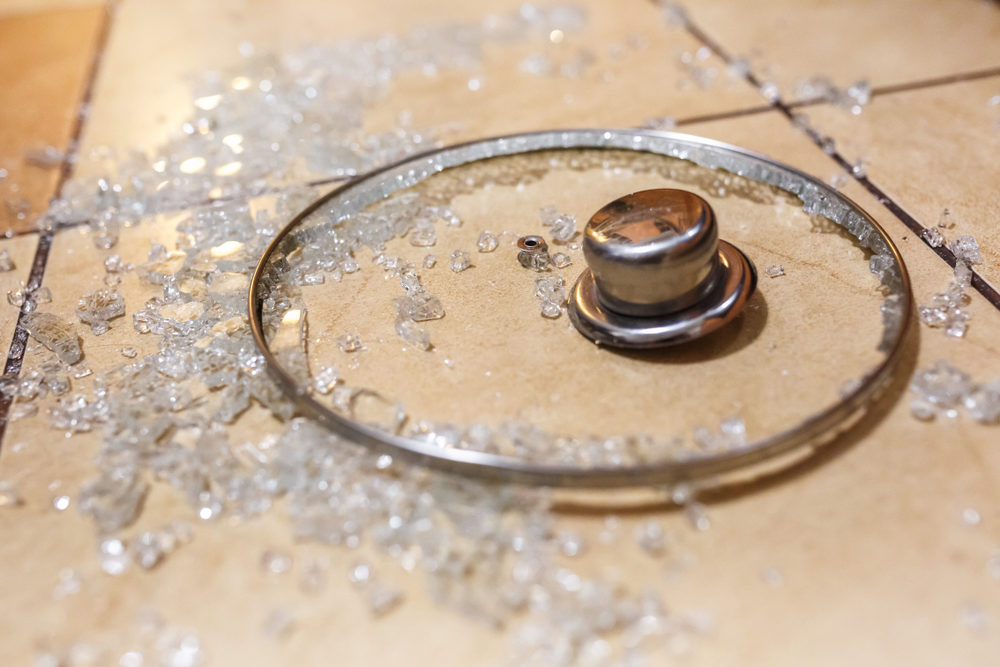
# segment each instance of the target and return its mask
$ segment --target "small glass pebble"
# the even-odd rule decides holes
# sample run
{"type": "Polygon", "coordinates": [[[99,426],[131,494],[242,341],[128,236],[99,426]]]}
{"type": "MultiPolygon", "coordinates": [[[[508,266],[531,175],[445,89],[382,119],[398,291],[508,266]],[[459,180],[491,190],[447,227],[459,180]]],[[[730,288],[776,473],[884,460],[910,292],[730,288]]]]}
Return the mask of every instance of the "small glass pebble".
{"type": "Polygon", "coordinates": [[[704,532],[709,530],[711,526],[711,521],[708,515],[706,507],[701,503],[696,501],[692,501],[684,504],[684,513],[693,528],[699,531],[704,532]]]}
{"type": "Polygon", "coordinates": [[[945,243],[945,239],[942,233],[935,227],[931,227],[923,230],[921,237],[930,247],[935,248],[941,247],[945,243]]]}
{"type": "Polygon", "coordinates": [[[106,258],[104,262],[105,270],[109,273],[118,273],[124,271],[126,267],[120,256],[115,254],[106,258]]]}
{"type": "Polygon", "coordinates": [[[957,260],[963,261],[968,264],[977,264],[982,262],[981,252],[978,244],[974,237],[970,235],[963,235],[958,237],[947,246],[954,254],[957,260]]]}
{"type": "Polygon", "coordinates": [[[284,552],[272,549],[268,549],[262,553],[260,563],[263,571],[270,574],[282,574],[290,570],[292,566],[292,557],[284,552]]]}
{"type": "Polygon", "coordinates": [[[427,254],[424,258],[422,263],[423,267],[428,269],[432,268],[436,265],[437,261],[436,257],[432,254],[427,254]]]}
{"type": "Polygon", "coordinates": [[[422,291],[416,291],[406,296],[395,300],[398,318],[407,319],[420,322],[443,318],[445,314],[443,306],[437,297],[426,292],[422,291]]]}
{"type": "Polygon", "coordinates": [[[395,325],[395,330],[398,336],[417,348],[424,350],[430,349],[431,345],[430,337],[428,332],[417,324],[413,320],[404,318],[397,318],[395,325]]]}
{"type": "Polygon", "coordinates": [[[556,303],[547,301],[543,301],[540,305],[540,311],[543,317],[554,319],[558,318],[562,312],[562,306],[556,303]]]}
{"type": "Polygon", "coordinates": [[[480,253],[489,253],[495,251],[499,244],[498,238],[491,231],[483,231],[479,236],[477,243],[477,248],[480,253]]]}
{"type": "Polygon", "coordinates": [[[13,270],[16,268],[14,262],[10,256],[8,251],[5,249],[0,251],[0,272],[8,272],[13,270]]]}
{"type": "Polygon", "coordinates": [[[138,353],[135,347],[129,346],[125,346],[121,348],[120,352],[122,356],[131,359],[136,357],[138,353]]]}
{"type": "Polygon", "coordinates": [[[57,582],[52,593],[53,598],[57,600],[76,594],[81,590],[82,582],[80,575],[74,570],[70,568],[63,568],[58,574],[57,582]]]}
{"type": "Polygon", "coordinates": [[[23,499],[13,484],[10,481],[4,480],[0,482],[0,508],[11,508],[23,505],[23,499]]]}
{"type": "Polygon", "coordinates": [[[941,213],[938,220],[937,225],[940,228],[945,229],[949,229],[953,228],[955,223],[951,218],[951,212],[949,208],[944,208],[941,213]]]}
{"type": "Polygon", "coordinates": [[[551,319],[558,318],[562,312],[567,296],[564,279],[560,276],[542,276],[535,279],[535,295],[540,301],[539,306],[542,316],[551,319]]]}
{"type": "Polygon", "coordinates": [[[571,557],[575,557],[583,554],[586,548],[586,544],[582,536],[574,532],[563,532],[557,535],[557,539],[560,551],[564,556],[571,557]]]}
{"type": "Polygon", "coordinates": [[[337,337],[336,342],[341,351],[347,353],[354,352],[363,349],[363,344],[359,335],[351,333],[347,333],[337,337]]]}
{"type": "Polygon", "coordinates": [[[969,296],[965,293],[971,282],[971,271],[966,263],[960,260],[956,264],[954,273],[955,279],[944,292],[933,295],[929,303],[918,304],[917,312],[919,319],[926,325],[933,328],[943,328],[948,337],[964,337],[968,329],[969,314],[964,308],[969,302],[969,296]]]}
{"type": "Polygon", "coordinates": [[[348,579],[355,584],[366,584],[371,576],[371,569],[369,565],[362,563],[360,563],[355,565],[350,569],[348,579]]]}
{"type": "Polygon", "coordinates": [[[981,522],[981,514],[974,508],[969,507],[962,510],[961,514],[962,522],[967,525],[972,526],[978,526],[981,522]]]}
{"type": "Polygon", "coordinates": [[[44,304],[51,303],[52,299],[52,294],[50,288],[46,286],[39,286],[31,295],[31,299],[37,304],[44,304]]]}
{"type": "Polygon", "coordinates": [[[642,522],[635,528],[635,538],[640,547],[649,554],[654,555],[661,555],[665,551],[667,543],[666,536],[661,524],[657,521],[651,519],[642,522]]]}
{"type": "Polygon", "coordinates": [[[553,254],[552,253],[551,258],[552,264],[557,268],[564,268],[568,266],[572,263],[570,256],[565,253],[557,252],[553,254]]]}
{"type": "Polygon", "coordinates": [[[775,265],[770,265],[765,268],[765,275],[771,278],[775,278],[780,276],[785,275],[785,271],[782,265],[778,264],[773,264],[775,265]]]}
{"type": "Polygon", "coordinates": [[[52,502],[53,508],[57,511],[63,511],[69,508],[71,503],[71,498],[67,495],[61,495],[54,498],[52,502]]]}
{"type": "Polygon", "coordinates": [[[560,213],[556,206],[547,206],[540,209],[539,213],[542,223],[548,230],[552,240],[557,243],[564,244],[570,242],[577,232],[577,223],[574,215],[560,213]]]}
{"type": "Polygon", "coordinates": [[[662,116],[645,119],[641,125],[641,128],[654,130],[667,131],[675,129],[676,125],[676,121],[674,117],[670,116],[662,116]]]}
{"type": "Polygon", "coordinates": [[[472,265],[470,256],[467,252],[460,250],[456,250],[451,253],[450,262],[450,267],[453,272],[460,272],[466,270],[472,265]]]}
{"type": "Polygon", "coordinates": [[[762,96],[769,102],[774,102],[778,100],[779,96],[779,90],[776,84],[769,82],[765,82],[760,86],[759,91],[762,96]]]}
{"type": "Polygon", "coordinates": [[[313,386],[316,392],[323,395],[329,394],[337,383],[339,376],[339,372],[335,367],[329,366],[324,366],[316,375],[313,380],[313,386]]]}
{"type": "Polygon", "coordinates": [[[130,560],[124,544],[120,539],[114,538],[109,538],[102,541],[99,546],[100,562],[101,568],[105,573],[116,576],[125,573],[129,568],[130,564],[130,560]]]}
{"type": "Polygon", "coordinates": [[[25,289],[23,287],[8,291],[6,297],[9,304],[19,308],[23,305],[25,297],[25,289]]]}
{"type": "Polygon", "coordinates": [[[433,224],[427,221],[423,221],[416,224],[409,234],[409,238],[411,245],[422,247],[427,247],[435,245],[437,240],[436,231],[433,224]]]}

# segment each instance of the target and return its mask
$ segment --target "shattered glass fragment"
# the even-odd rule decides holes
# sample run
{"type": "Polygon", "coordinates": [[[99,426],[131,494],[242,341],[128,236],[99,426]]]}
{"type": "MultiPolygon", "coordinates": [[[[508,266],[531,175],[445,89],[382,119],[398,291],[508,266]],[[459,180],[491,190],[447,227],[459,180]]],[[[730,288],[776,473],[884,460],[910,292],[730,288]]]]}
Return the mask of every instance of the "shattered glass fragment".
{"type": "Polygon", "coordinates": [[[472,266],[471,259],[467,252],[460,250],[456,250],[451,253],[449,266],[453,272],[460,272],[465,270],[472,266]]]}
{"type": "Polygon", "coordinates": [[[477,248],[480,253],[489,253],[494,251],[499,245],[499,241],[493,233],[489,231],[483,231],[479,236],[477,242],[477,248]]]}
{"type": "Polygon", "coordinates": [[[970,264],[977,264],[982,262],[982,259],[979,246],[975,238],[970,235],[963,235],[958,237],[951,242],[948,247],[954,253],[957,260],[970,264]]]}
{"type": "Polygon", "coordinates": [[[94,335],[101,335],[109,331],[109,320],[125,315],[125,302],[121,294],[116,289],[108,288],[91,292],[81,297],[77,304],[76,313],[82,322],[89,324],[94,335]]]}
{"type": "Polygon", "coordinates": [[[423,350],[429,350],[431,346],[430,336],[428,332],[410,319],[399,317],[395,323],[395,331],[399,337],[416,347],[423,350]]]}
{"type": "Polygon", "coordinates": [[[560,316],[567,297],[565,281],[561,276],[544,276],[534,279],[535,294],[539,301],[540,312],[544,317],[552,319],[560,316]]]}
{"type": "Polygon", "coordinates": [[[920,237],[931,247],[934,248],[941,247],[945,242],[945,238],[936,227],[925,228],[920,237]]]}
{"type": "Polygon", "coordinates": [[[568,266],[572,263],[570,256],[565,253],[558,252],[551,255],[551,260],[553,265],[557,268],[564,268],[568,266]]]}
{"type": "Polygon", "coordinates": [[[413,228],[409,234],[409,238],[411,245],[422,247],[427,247],[435,245],[437,240],[435,228],[431,222],[424,220],[418,222],[413,228]]]}
{"type": "Polygon", "coordinates": [[[569,243],[577,233],[577,222],[575,216],[568,214],[563,214],[554,206],[547,206],[540,209],[539,213],[542,223],[549,231],[551,237],[554,242],[562,244],[569,243]]]}
{"type": "Polygon", "coordinates": [[[420,292],[403,297],[397,298],[395,302],[398,317],[419,322],[444,318],[445,312],[441,303],[437,297],[425,292],[420,292]]]}
{"type": "Polygon", "coordinates": [[[8,480],[2,480],[0,483],[0,508],[9,508],[20,507],[24,501],[14,485],[8,480]]]}
{"type": "Polygon", "coordinates": [[[346,333],[337,337],[336,342],[339,348],[343,352],[354,352],[363,349],[363,343],[359,335],[351,333],[346,333]]]}
{"type": "Polygon", "coordinates": [[[22,321],[25,328],[32,336],[46,347],[56,353],[61,360],[68,364],[74,364],[82,358],[82,351],[76,329],[72,326],[53,314],[41,312],[34,312],[25,315],[22,321]]]}

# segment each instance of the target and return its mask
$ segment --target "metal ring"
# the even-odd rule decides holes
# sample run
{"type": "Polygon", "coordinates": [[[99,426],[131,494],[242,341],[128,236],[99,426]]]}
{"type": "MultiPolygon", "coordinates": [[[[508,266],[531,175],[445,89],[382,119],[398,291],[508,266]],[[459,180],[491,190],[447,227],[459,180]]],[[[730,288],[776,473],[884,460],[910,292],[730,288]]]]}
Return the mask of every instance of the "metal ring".
{"type": "Polygon", "coordinates": [[[865,406],[883,386],[900,360],[912,313],[912,291],[909,277],[899,252],[885,231],[859,206],[818,179],[759,154],[716,141],[677,133],[642,130],[582,129],[537,132],[473,141],[417,155],[349,181],[311,204],[282,229],[266,249],[253,274],[248,297],[250,328],[270,374],[295,402],[301,413],[311,416],[341,436],[381,452],[441,470],[488,480],[569,488],[604,488],[664,485],[716,477],[771,465],[832,433],[865,406]],[[820,213],[845,228],[865,246],[875,251],[879,274],[895,299],[895,316],[887,319],[880,349],[887,355],[842,399],[792,427],[738,449],[677,460],[658,461],[629,467],[583,467],[535,463],[501,455],[452,448],[444,449],[410,438],[391,434],[347,419],[318,402],[280,363],[267,344],[263,329],[262,308],[268,282],[275,278],[271,260],[299,225],[320,207],[331,202],[357,210],[452,167],[488,158],[555,149],[627,149],[683,159],[708,168],[721,168],[797,195],[812,213],[820,213]]]}

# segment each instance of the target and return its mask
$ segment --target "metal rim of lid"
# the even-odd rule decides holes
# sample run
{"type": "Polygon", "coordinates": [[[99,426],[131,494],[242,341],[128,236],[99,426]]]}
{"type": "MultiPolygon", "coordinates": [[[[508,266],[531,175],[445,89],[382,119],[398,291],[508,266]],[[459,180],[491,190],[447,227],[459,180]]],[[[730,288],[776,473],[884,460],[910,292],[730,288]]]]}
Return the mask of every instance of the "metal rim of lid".
{"type": "Polygon", "coordinates": [[[883,389],[901,358],[912,315],[912,286],[897,246],[872,217],[850,199],[818,179],[758,153],[710,139],[673,132],[602,128],[543,131],[482,139],[428,151],[352,179],[312,203],[292,219],[269,244],[255,268],[247,297],[251,334],[266,363],[267,371],[301,411],[342,437],[369,448],[442,471],[490,481],[578,489],[646,487],[707,480],[765,469],[806,447],[832,437],[883,389]],[[367,196],[355,196],[351,204],[363,207],[447,169],[483,159],[557,149],[607,149],[632,150],[688,160],[709,169],[722,157],[746,162],[746,177],[792,192],[792,183],[822,193],[825,200],[852,210],[876,236],[894,263],[900,284],[899,293],[903,299],[899,325],[885,345],[885,358],[840,400],[791,427],[735,450],[677,460],[658,461],[632,466],[581,467],[532,462],[484,452],[440,447],[357,423],[323,405],[281,365],[265,340],[262,310],[266,281],[274,278],[271,259],[302,223],[321,207],[367,185],[367,196]],[[776,170],[787,184],[768,181],[763,177],[767,169],[776,170]]]}

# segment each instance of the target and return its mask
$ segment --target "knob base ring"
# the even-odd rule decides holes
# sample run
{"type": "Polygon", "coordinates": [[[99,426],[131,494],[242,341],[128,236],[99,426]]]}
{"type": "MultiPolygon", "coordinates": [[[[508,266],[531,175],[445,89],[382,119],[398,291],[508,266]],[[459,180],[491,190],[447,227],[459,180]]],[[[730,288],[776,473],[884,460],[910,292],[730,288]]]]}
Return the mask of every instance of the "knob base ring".
{"type": "Polygon", "coordinates": [[[646,349],[678,345],[709,334],[733,320],[741,311],[756,287],[757,276],[755,266],[744,253],[730,243],[719,240],[718,261],[722,275],[710,293],[690,307],[664,315],[645,317],[630,316],[610,310],[602,305],[593,273],[588,269],[583,272],[573,288],[568,306],[568,313],[573,324],[582,335],[597,343],[619,348],[646,349]]]}

